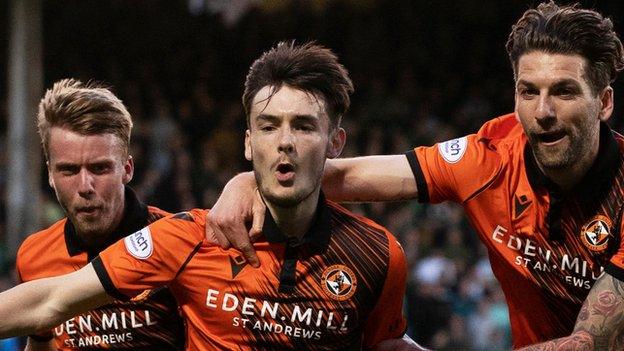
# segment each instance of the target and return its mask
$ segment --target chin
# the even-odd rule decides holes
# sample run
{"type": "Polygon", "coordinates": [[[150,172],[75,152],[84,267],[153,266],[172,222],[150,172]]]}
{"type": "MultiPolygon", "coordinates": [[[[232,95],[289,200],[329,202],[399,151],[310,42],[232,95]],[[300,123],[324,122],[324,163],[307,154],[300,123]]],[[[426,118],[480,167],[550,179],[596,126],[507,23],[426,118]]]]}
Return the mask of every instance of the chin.
{"type": "Polygon", "coordinates": [[[289,191],[282,193],[268,193],[263,195],[266,200],[271,203],[277,206],[285,208],[291,208],[297,206],[308,196],[304,194],[306,193],[300,192],[289,191]]]}

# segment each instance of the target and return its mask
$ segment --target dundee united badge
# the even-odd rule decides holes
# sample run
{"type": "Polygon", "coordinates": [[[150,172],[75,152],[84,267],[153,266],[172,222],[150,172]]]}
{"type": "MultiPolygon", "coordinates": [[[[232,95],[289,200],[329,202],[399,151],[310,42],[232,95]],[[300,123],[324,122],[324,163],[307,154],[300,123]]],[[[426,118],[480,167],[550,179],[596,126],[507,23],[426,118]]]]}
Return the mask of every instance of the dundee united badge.
{"type": "Polygon", "coordinates": [[[355,293],[357,285],[357,280],[353,271],[344,265],[332,265],[324,270],[322,277],[322,282],[321,284],[324,292],[330,297],[336,300],[343,301],[351,297],[355,293]]]}
{"type": "Polygon", "coordinates": [[[607,248],[610,236],[611,236],[610,230],[612,223],[610,219],[603,215],[597,215],[584,225],[581,232],[581,240],[586,247],[595,252],[603,252],[607,248]]]}

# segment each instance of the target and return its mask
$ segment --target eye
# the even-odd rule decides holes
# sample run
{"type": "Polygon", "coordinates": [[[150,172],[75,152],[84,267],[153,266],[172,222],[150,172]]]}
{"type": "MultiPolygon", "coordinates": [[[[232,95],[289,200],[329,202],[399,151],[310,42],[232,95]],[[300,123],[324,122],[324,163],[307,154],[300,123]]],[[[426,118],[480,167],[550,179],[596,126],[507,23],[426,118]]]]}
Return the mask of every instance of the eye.
{"type": "Polygon", "coordinates": [[[555,94],[563,99],[571,99],[575,97],[576,96],[576,92],[574,89],[568,88],[560,88],[555,94]]]}
{"type": "Polygon", "coordinates": [[[66,165],[62,165],[57,167],[57,171],[64,176],[69,176],[74,175],[78,173],[80,169],[78,166],[66,165]]]}
{"type": "Polygon", "coordinates": [[[296,128],[298,129],[306,132],[310,132],[315,130],[315,126],[311,124],[303,124],[299,126],[296,128]]]}
{"type": "Polygon", "coordinates": [[[275,130],[275,127],[271,125],[264,125],[259,127],[259,129],[262,131],[269,132],[275,130]]]}
{"type": "Polygon", "coordinates": [[[110,165],[106,163],[101,163],[103,164],[95,164],[90,167],[91,172],[92,172],[95,174],[104,174],[108,172],[111,168],[111,165],[110,165]]]}
{"type": "Polygon", "coordinates": [[[518,88],[518,93],[522,98],[527,99],[531,99],[536,96],[539,95],[539,91],[538,90],[533,88],[521,87],[522,88],[518,88]]]}

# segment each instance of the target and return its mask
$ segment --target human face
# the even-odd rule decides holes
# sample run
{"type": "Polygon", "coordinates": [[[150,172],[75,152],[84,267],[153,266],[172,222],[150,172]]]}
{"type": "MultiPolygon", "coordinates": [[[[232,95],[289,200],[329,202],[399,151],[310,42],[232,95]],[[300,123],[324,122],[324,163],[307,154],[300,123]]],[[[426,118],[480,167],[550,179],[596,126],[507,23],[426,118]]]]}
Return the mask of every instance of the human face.
{"type": "Polygon", "coordinates": [[[585,77],[586,60],[579,55],[557,54],[534,51],[521,56],[518,62],[515,98],[515,112],[522,125],[537,161],[543,171],[563,171],[578,168],[586,170],[596,158],[599,146],[599,129],[600,121],[605,121],[610,117],[613,107],[613,96],[611,87],[607,87],[596,96],[592,91],[585,77]]]}
{"type": "Polygon", "coordinates": [[[103,239],[115,229],[123,217],[124,205],[124,185],[131,180],[133,173],[133,163],[131,158],[127,156],[122,146],[122,141],[116,136],[112,134],[88,135],[81,135],[64,128],[54,127],[50,129],[48,173],[50,185],[55,191],[58,200],[75,227],[77,233],[89,243],[91,239],[96,242],[103,239]]]}
{"type": "Polygon", "coordinates": [[[271,87],[265,86],[254,97],[250,114],[250,128],[246,131],[245,146],[245,157],[252,162],[260,193],[266,201],[284,208],[291,208],[298,205],[319,190],[326,157],[336,157],[343,148],[345,137],[344,130],[337,128],[331,131],[324,101],[311,94],[285,85],[270,98],[271,87]]]}

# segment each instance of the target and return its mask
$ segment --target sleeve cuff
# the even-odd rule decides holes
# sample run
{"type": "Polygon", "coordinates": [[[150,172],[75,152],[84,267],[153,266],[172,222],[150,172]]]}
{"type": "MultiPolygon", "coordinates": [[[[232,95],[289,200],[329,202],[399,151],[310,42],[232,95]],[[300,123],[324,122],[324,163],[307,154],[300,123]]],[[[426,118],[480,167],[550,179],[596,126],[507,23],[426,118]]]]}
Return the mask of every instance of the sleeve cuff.
{"type": "Polygon", "coordinates": [[[112,297],[122,301],[126,301],[131,300],[123,294],[116,288],[111,279],[102,261],[100,256],[98,256],[91,262],[98,277],[108,295],[112,297]]]}
{"type": "Polygon", "coordinates": [[[405,153],[414,176],[416,182],[418,195],[418,201],[422,203],[429,203],[429,196],[427,184],[423,173],[420,165],[418,161],[414,150],[411,150],[405,153]]]}
{"type": "Polygon", "coordinates": [[[608,264],[605,268],[605,272],[623,282],[624,282],[624,269],[612,263],[608,263],[608,264]]]}

